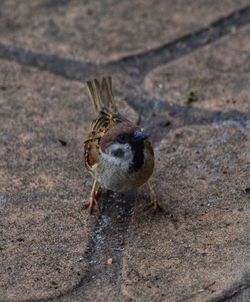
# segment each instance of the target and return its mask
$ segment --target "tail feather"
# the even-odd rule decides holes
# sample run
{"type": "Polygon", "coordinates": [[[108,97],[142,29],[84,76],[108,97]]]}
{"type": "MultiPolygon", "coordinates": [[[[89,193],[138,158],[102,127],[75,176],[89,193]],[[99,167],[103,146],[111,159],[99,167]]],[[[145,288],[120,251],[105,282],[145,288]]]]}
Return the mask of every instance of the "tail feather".
{"type": "Polygon", "coordinates": [[[97,113],[100,113],[100,111],[111,112],[116,113],[117,111],[116,102],[113,95],[112,90],[112,81],[111,77],[104,77],[101,82],[96,79],[87,82],[87,86],[89,93],[91,101],[97,113]]]}
{"type": "Polygon", "coordinates": [[[95,112],[100,112],[101,110],[101,104],[100,87],[100,83],[95,79],[96,80],[88,81],[87,82],[87,86],[90,98],[94,108],[97,111],[95,112]]]}

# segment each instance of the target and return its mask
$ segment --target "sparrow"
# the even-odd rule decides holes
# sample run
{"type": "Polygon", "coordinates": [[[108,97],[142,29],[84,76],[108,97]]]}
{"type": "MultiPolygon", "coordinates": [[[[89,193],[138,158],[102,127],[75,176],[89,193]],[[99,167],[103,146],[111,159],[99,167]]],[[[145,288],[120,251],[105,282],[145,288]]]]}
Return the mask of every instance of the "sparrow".
{"type": "MultiPolygon", "coordinates": [[[[145,132],[139,127],[120,114],[117,108],[117,104],[112,91],[112,81],[111,77],[104,77],[100,82],[96,79],[86,82],[90,99],[97,114],[97,118],[91,123],[88,133],[88,137],[84,144],[84,156],[85,166],[92,176],[94,180],[89,200],[85,203],[84,208],[88,208],[92,214],[94,206],[98,205],[98,201],[103,188],[116,192],[125,192],[139,187],[148,181],[153,172],[154,166],[154,154],[152,146],[145,132]]],[[[149,206],[156,208],[160,208],[151,185],[149,185],[149,189],[153,198],[149,206]]]]}

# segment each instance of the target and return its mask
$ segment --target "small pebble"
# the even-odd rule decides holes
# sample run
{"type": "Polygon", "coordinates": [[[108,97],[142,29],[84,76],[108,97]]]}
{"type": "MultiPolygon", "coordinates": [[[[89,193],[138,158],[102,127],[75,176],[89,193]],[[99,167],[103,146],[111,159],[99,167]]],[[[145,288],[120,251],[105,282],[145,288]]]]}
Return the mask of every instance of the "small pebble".
{"type": "Polygon", "coordinates": [[[111,265],[113,261],[112,258],[108,258],[106,262],[108,265],[111,265]]]}

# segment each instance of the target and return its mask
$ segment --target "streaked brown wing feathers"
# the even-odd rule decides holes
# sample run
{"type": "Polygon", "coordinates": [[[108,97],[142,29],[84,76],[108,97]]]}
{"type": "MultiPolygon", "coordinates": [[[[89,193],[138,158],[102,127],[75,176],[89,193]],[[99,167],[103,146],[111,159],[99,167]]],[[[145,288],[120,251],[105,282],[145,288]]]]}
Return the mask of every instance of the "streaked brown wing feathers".
{"type": "Polygon", "coordinates": [[[99,143],[102,136],[110,129],[114,127],[117,123],[128,121],[127,119],[126,119],[118,113],[108,113],[104,111],[101,111],[97,119],[94,120],[90,125],[88,138],[84,143],[85,166],[89,170],[98,162],[99,152],[99,143]]]}

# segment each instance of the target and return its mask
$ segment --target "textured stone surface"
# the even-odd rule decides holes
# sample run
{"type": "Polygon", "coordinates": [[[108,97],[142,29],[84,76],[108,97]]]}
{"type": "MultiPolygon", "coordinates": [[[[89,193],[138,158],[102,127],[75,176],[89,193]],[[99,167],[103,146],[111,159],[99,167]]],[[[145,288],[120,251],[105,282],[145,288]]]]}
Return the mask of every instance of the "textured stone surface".
{"type": "Polygon", "coordinates": [[[162,204],[169,210],[167,215],[159,213],[153,216],[142,212],[142,207],[138,206],[133,216],[129,231],[124,260],[123,283],[123,293],[132,300],[141,301],[185,301],[185,299],[192,301],[209,301],[213,298],[222,296],[223,292],[239,282],[250,269],[249,241],[250,219],[249,195],[246,191],[249,185],[250,169],[249,163],[250,133],[250,125],[219,123],[209,126],[196,126],[181,128],[171,132],[160,144],[157,150],[158,163],[155,175],[156,188],[161,198],[162,204]]]}
{"type": "MultiPolygon", "coordinates": [[[[89,176],[83,167],[83,144],[89,124],[94,115],[83,84],[71,81],[12,63],[1,61],[0,66],[1,135],[0,198],[0,285],[1,301],[11,301],[41,298],[45,299],[49,297],[59,295],[72,289],[81,281],[86,271],[86,261],[83,256],[89,241],[89,234],[92,230],[97,216],[90,219],[87,211],[80,211],[83,201],[88,197],[91,181],[89,176]]],[[[134,119],[138,118],[134,111],[123,102],[123,113],[130,116],[134,119]]]]}
{"type": "MultiPolygon", "coordinates": [[[[0,242],[0,301],[168,301],[172,302],[191,301],[218,301],[249,302],[250,271],[249,246],[250,220],[249,195],[250,105],[249,24],[237,31],[232,17],[225,31],[217,25],[214,35],[201,35],[211,45],[192,51],[202,43],[193,43],[197,36],[192,37],[185,43],[190,55],[179,52],[182,58],[164,65],[171,50],[181,48],[178,38],[245,6],[249,1],[122,1],[87,1],[67,0],[21,1],[3,0],[1,4],[0,32],[1,56],[14,61],[23,56],[22,63],[35,65],[65,77],[58,76],[11,62],[0,60],[0,242]],[[84,66],[84,78],[90,77],[96,67],[96,74],[102,73],[97,66],[57,58],[62,55],[96,63],[115,60],[152,49],[177,39],[173,48],[167,46],[140,59],[141,65],[133,66],[133,60],[102,67],[104,72],[113,71],[115,95],[133,105],[137,113],[123,101],[118,102],[121,112],[135,122],[141,119],[156,144],[156,170],[152,180],[167,213],[144,212],[143,208],[149,198],[143,189],[136,200],[135,195],[104,194],[102,210],[89,217],[87,212],[80,211],[83,202],[89,195],[91,178],[83,167],[83,144],[89,123],[94,116],[83,83],[65,79],[80,78],[79,71],[84,66]],[[32,51],[22,52],[14,48],[9,50],[6,43],[38,51],[55,53],[55,56],[33,56],[32,51]],[[232,24],[230,34],[212,43],[219,33],[225,35],[232,24]]],[[[247,24],[249,10],[237,25],[247,24]]]]}
{"type": "Polygon", "coordinates": [[[0,37],[2,41],[41,51],[46,51],[72,57],[77,57],[86,61],[105,62],[118,59],[131,54],[141,53],[146,50],[152,49],[200,28],[249,4],[249,0],[193,1],[186,1],[182,0],[174,1],[145,1],[141,0],[133,1],[88,1],[84,3],[78,0],[73,1],[65,0],[61,1],[55,0],[18,1],[14,0],[3,0],[1,6],[0,37]]]}

